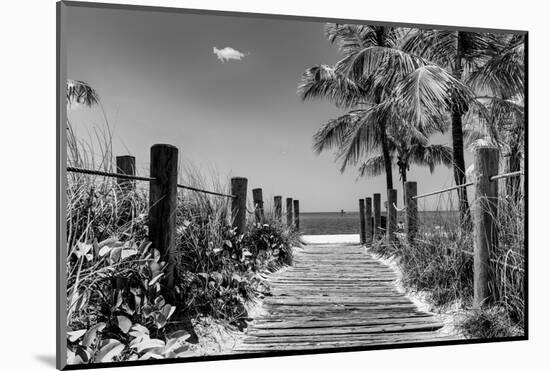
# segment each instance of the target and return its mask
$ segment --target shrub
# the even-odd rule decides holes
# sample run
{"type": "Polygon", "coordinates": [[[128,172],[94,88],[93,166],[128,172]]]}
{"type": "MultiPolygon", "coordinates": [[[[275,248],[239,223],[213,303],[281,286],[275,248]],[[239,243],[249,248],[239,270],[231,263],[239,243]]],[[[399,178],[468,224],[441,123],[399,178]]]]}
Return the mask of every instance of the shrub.
{"type": "MultiPolygon", "coordinates": [[[[292,262],[292,245],[297,243],[296,234],[288,228],[268,220],[264,225],[251,224],[246,234],[237,235],[231,227],[228,199],[192,192],[179,194],[177,209],[177,238],[175,252],[177,263],[177,278],[175,301],[169,303],[161,296],[163,268],[159,252],[151,247],[147,239],[148,196],[146,186],[138,185],[135,191],[122,191],[115,180],[105,177],[68,173],[67,198],[67,329],[68,363],[73,364],[185,356],[187,349],[185,342],[193,332],[190,318],[197,316],[210,316],[244,328],[247,318],[246,303],[262,294],[264,281],[260,275],[292,262]]],[[[104,130],[94,128],[95,136],[87,142],[78,138],[68,121],[67,150],[68,164],[72,166],[113,172],[112,133],[107,122],[104,130]]],[[[220,177],[213,174],[211,183],[197,169],[187,166],[182,172],[187,184],[198,188],[215,190],[226,193],[226,187],[219,182],[220,177]]]]}
{"type": "MultiPolygon", "coordinates": [[[[471,233],[461,228],[457,220],[456,212],[431,211],[420,217],[421,220],[418,237],[411,246],[403,237],[400,242],[392,246],[388,246],[381,240],[373,244],[372,251],[387,257],[392,256],[396,257],[403,272],[403,283],[412,290],[426,292],[430,301],[437,306],[443,306],[457,301],[466,308],[470,307],[473,299],[473,243],[471,233]]],[[[499,198],[499,211],[495,217],[498,233],[498,245],[490,253],[492,277],[489,289],[491,297],[487,303],[488,307],[480,311],[471,312],[464,325],[464,329],[474,337],[513,336],[523,332],[524,324],[524,216],[523,197],[507,197],[503,194],[499,198]]],[[[443,208],[447,205],[438,205],[443,208]]]]}
{"type": "Polygon", "coordinates": [[[292,246],[297,242],[296,233],[276,223],[256,224],[250,225],[246,233],[239,235],[228,225],[217,225],[215,221],[199,221],[186,221],[178,236],[177,253],[179,285],[179,300],[183,308],[189,316],[204,314],[227,320],[240,328],[245,327],[248,316],[245,303],[257,297],[264,289],[264,283],[260,274],[278,269],[282,266],[292,262],[292,246]]]}
{"type": "Polygon", "coordinates": [[[465,319],[460,322],[459,326],[467,337],[472,338],[489,338],[510,337],[523,335],[523,328],[514,323],[509,316],[509,311],[504,307],[498,305],[478,310],[474,310],[467,313],[465,319]]]}
{"type": "Polygon", "coordinates": [[[413,246],[403,240],[388,249],[382,240],[372,246],[374,251],[387,257],[394,256],[399,259],[399,265],[403,272],[403,284],[415,291],[425,291],[428,295],[428,299],[435,305],[442,306],[460,299],[471,298],[473,290],[473,260],[472,255],[463,253],[471,248],[471,238],[467,235],[449,237],[449,235],[438,233],[425,233],[422,240],[417,240],[413,246]]]}
{"type": "MultiPolygon", "coordinates": [[[[181,344],[193,333],[190,319],[199,316],[210,316],[244,328],[248,319],[246,303],[262,294],[264,282],[261,274],[291,263],[293,245],[296,241],[296,234],[282,225],[268,221],[264,224],[251,224],[246,234],[237,235],[230,225],[228,200],[195,193],[182,195],[178,198],[176,256],[178,271],[175,302],[166,303],[161,295],[162,269],[159,252],[151,248],[147,238],[147,191],[139,188],[132,192],[122,192],[113,179],[69,173],[67,193],[67,297],[68,357],[70,363],[85,363],[182,356],[186,354],[186,348],[181,344]]],[[[192,185],[205,188],[195,172],[192,185]]]]}

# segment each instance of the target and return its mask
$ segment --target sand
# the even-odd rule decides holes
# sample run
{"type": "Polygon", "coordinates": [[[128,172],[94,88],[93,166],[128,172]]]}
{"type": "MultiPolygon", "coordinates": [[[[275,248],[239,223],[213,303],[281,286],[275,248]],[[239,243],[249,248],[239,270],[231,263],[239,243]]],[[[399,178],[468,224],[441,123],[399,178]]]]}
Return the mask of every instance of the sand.
{"type": "Polygon", "coordinates": [[[339,234],[337,235],[305,235],[301,236],[302,242],[306,244],[318,244],[341,243],[360,243],[359,234],[339,234]]]}

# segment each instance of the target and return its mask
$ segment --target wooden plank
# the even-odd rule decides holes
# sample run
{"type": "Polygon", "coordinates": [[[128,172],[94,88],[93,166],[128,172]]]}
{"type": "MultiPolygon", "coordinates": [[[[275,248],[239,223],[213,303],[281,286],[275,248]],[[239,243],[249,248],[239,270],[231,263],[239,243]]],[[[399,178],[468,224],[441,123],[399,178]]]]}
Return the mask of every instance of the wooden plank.
{"type": "Polygon", "coordinates": [[[366,326],[350,326],[330,327],[326,328],[322,327],[312,328],[307,328],[261,329],[253,328],[248,331],[247,335],[259,337],[290,336],[303,336],[308,335],[313,336],[322,335],[345,334],[363,333],[400,332],[422,331],[435,330],[443,327],[442,323],[433,322],[429,323],[415,323],[411,324],[403,323],[366,326]]]}
{"type": "Polygon", "coordinates": [[[429,332],[429,335],[418,335],[418,332],[411,332],[409,337],[403,333],[351,334],[321,335],[317,336],[292,336],[270,337],[261,337],[251,336],[243,341],[243,345],[267,345],[281,343],[291,345],[296,345],[313,342],[318,343],[324,343],[343,342],[347,343],[355,341],[360,341],[371,342],[375,340],[382,341],[380,340],[395,341],[398,339],[405,340],[418,340],[438,338],[433,332],[429,332]]]}
{"type": "Polygon", "coordinates": [[[431,324],[435,323],[434,319],[430,316],[417,317],[413,317],[393,318],[395,317],[379,318],[340,319],[327,318],[325,319],[311,319],[301,320],[275,321],[261,322],[254,325],[254,329],[274,329],[299,328],[344,327],[354,326],[358,327],[383,325],[390,324],[431,324]]]}
{"type": "Polygon", "coordinates": [[[270,293],[264,297],[262,305],[265,313],[251,323],[243,342],[235,350],[239,352],[264,352],[269,351],[331,348],[381,344],[392,344],[405,342],[434,341],[443,337],[436,331],[443,326],[433,315],[419,310],[415,304],[396,287],[397,276],[393,270],[374,258],[358,244],[324,244],[295,249],[295,262],[293,266],[270,275],[266,281],[270,288],[270,293]]]}
{"type": "Polygon", "coordinates": [[[312,350],[336,348],[356,347],[374,345],[385,345],[403,343],[432,342],[456,340],[456,336],[442,335],[432,332],[416,333],[407,336],[401,334],[394,336],[382,335],[384,336],[369,336],[365,335],[350,337],[347,335],[345,339],[338,340],[328,337],[323,337],[317,340],[306,341],[293,343],[286,338],[279,338],[279,341],[273,341],[269,343],[254,343],[254,338],[249,339],[251,343],[241,344],[236,350],[240,352],[267,352],[291,350],[312,350]]]}
{"type": "Polygon", "coordinates": [[[370,320],[374,321],[387,319],[389,318],[399,320],[404,319],[429,318],[433,318],[433,315],[422,312],[418,312],[402,311],[401,313],[397,312],[381,312],[376,313],[366,312],[355,314],[344,313],[313,316],[293,315],[295,316],[283,316],[272,314],[263,316],[254,321],[254,326],[261,324],[295,322],[303,323],[308,322],[342,321],[365,321],[370,320]]]}

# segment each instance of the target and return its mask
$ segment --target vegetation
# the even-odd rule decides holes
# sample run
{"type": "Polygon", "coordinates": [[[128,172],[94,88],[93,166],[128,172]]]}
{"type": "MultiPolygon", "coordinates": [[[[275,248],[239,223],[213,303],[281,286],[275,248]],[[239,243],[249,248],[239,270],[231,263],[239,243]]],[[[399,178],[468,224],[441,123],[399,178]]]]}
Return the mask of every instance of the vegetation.
{"type": "MultiPolygon", "coordinates": [[[[508,150],[506,154],[511,171],[520,170],[521,164],[524,126],[523,109],[524,74],[523,59],[524,47],[522,35],[498,35],[472,32],[414,29],[338,24],[327,24],[325,34],[329,41],[337,44],[343,57],[334,67],[319,65],[305,71],[297,92],[303,99],[324,98],[333,101],[337,106],[349,110],[345,115],[329,121],[314,136],[314,149],[319,153],[325,150],[336,149],[336,156],[342,172],[348,165],[355,165],[371,154],[382,153],[370,158],[360,167],[362,175],[378,175],[382,173],[381,159],[386,177],[387,190],[393,188],[392,168],[398,159],[392,158],[391,134],[397,130],[400,138],[406,138],[404,152],[411,152],[411,147],[419,143],[426,146],[430,135],[437,131],[444,132],[451,126],[454,177],[457,185],[467,182],[464,158],[464,132],[475,133],[474,137],[485,136],[508,150]],[[465,130],[464,117],[468,112],[469,129],[465,130]]],[[[469,207],[466,190],[459,187],[458,194],[463,226],[468,229],[470,224],[469,207]]],[[[509,182],[510,193],[516,194],[519,185],[515,179],[509,182]]]]}
{"type": "MultiPolygon", "coordinates": [[[[402,186],[402,193],[405,198],[405,184],[407,180],[407,173],[410,169],[411,164],[426,166],[429,168],[431,173],[433,173],[436,165],[442,164],[448,167],[452,165],[452,151],[450,147],[444,145],[426,144],[413,138],[408,138],[407,135],[402,135],[402,130],[396,129],[395,133],[388,137],[390,156],[392,163],[395,163],[398,169],[402,186]]],[[[376,176],[381,174],[385,171],[383,156],[379,155],[369,156],[369,157],[359,168],[359,172],[360,176],[376,176]]]]}
{"type": "MultiPolygon", "coordinates": [[[[458,216],[449,211],[449,203],[442,201],[438,210],[430,212],[431,216],[430,220],[421,220],[418,238],[410,244],[403,238],[399,244],[388,246],[381,240],[372,245],[374,252],[386,257],[395,256],[403,273],[403,284],[411,290],[427,293],[428,299],[433,305],[444,308],[451,304],[458,304],[465,309],[472,308],[473,292],[473,242],[470,233],[464,233],[459,226],[458,216]]],[[[486,338],[488,334],[492,336],[520,336],[524,330],[525,297],[524,274],[524,206],[522,197],[504,197],[504,190],[499,200],[499,209],[496,217],[498,234],[498,248],[492,251],[490,256],[495,285],[490,287],[491,300],[479,310],[469,311],[464,321],[457,324],[464,331],[466,336],[477,338],[486,338]]]]}
{"type": "MultiPolygon", "coordinates": [[[[404,50],[417,53],[443,67],[450,69],[454,77],[468,85],[477,98],[465,104],[459,103],[455,92],[450,90],[451,108],[451,121],[455,183],[464,184],[466,179],[464,156],[464,147],[463,142],[464,136],[463,117],[471,108],[479,113],[478,107],[483,104],[480,100],[480,94],[488,95],[490,100],[489,107],[496,103],[493,98],[523,97],[524,90],[523,41],[523,36],[515,35],[501,35],[485,33],[458,31],[432,30],[415,30],[405,43],[404,50]]],[[[467,194],[465,189],[458,189],[459,205],[463,224],[469,224],[469,212],[467,194]]],[[[494,129],[498,122],[502,121],[499,116],[496,123],[489,113],[483,112],[481,121],[491,125],[494,129]]],[[[515,125],[523,132],[524,121],[515,121],[515,125]]],[[[506,110],[509,115],[511,110],[506,110]]]]}
{"type": "MultiPolygon", "coordinates": [[[[359,165],[359,176],[376,176],[385,173],[387,189],[393,188],[392,167],[398,167],[401,181],[405,182],[410,164],[429,166],[431,171],[437,163],[452,167],[456,185],[467,183],[463,147],[492,144],[500,150],[503,173],[522,170],[525,135],[524,98],[524,38],[520,35],[338,24],[327,24],[325,30],[326,39],[338,46],[342,58],[332,67],[321,65],[310,68],[304,72],[297,92],[302,99],[324,98],[347,110],[345,114],[324,124],[314,136],[314,151],[335,150],[341,172],[351,165],[359,165]],[[430,144],[430,138],[435,132],[445,133],[451,129],[452,147],[430,144]]],[[[466,188],[457,189],[460,220],[447,221],[444,212],[435,231],[434,225],[425,226],[419,235],[423,237],[412,245],[385,246],[381,241],[373,247],[377,252],[398,257],[405,274],[405,283],[412,289],[429,292],[434,305],[443,305],[458,301],[468,308],[472,300],[472,251],[470,209],[466,188]]],[[[522,180],[516,177],[507,179],[505,189],[500,198],[498,216],[499,247],[491,252],[495,285],[490,288],[492,299],[482,310],[471,314],[462,326],[471,337],[504,336],[523,331],[524,296],[523,275],[524,222],[522,180]]]]}
{"type": "MultiPolygon", "coordinates": [[[[264,275],[292,263],[292,247],[298,243],[297,232],[268,216],[262,223],[250,223],[245,233],[240,234],[232,227],[228,199],[191,192],[178,194],[176,249],[176,282],[173,297],[163,297],[163,280],[165,264],[147,238],[148,190],[138,185],[129,190],[108,178],[69,173],[67,188],[67,328],[68,362],[74,364],[187,356],[194,353],[192,343],[198,339],[193,326],[197,319],[206,317],[222,321],[226,326],[241,330],[247,326],[249,305],[266,292],[264,275]]],[[[393,189],[393,169],[397,168],[403,185],[411,165],[427,166],[433,172],[436,165],[453,166],[454,181],[460,185],[466,181],[464,147],[490,143],[498,147],[505,162],[504,171],[521,171],[524,154],[524,42],[521,36],[360,25],[327,24],[325,37],[338,48],[342,58],[333,66],[319,65],[306,69],[297,92],[303,100],[323,98],[345,110],[345,114],[325,123],[314,136],[314,150],[318,153],[334,149],[340,172],[357,165],[360,176],[386,175],[386,189],[393,189]],[[451,129],[452,147],[430,143],[430,137],[436,133],[445,133],[451,129]]],[[[470,215],[466,189],[458,190],[460,221],[440,218],[435,229],[433,224],[421,226],[417,240],[387,246],[381,242],[373,244],[373,251],[397,258],[404,273],[404,284],[413,290],[427,292],[434,305],[443,306],[456,302],[469,309],[472,301],[473,242],[469,233],[470,215]]],[[[510,178],[502,192],[497,216],[498,246],[490,253],[494,284],[490,287],[491,299],[481,309],[469,312],[460,326],[469,337],[513,336],[524,333],[524,200],[520,179],[510,178]]],[[[112,136],[107,122],[106,131],[96,133],[99,148],[78,138],[68,121],[67,157],[70,165],[113,172],[112,136]]],[[[101,104],[98,94],[87,83],[70,79],[67,83],[67,103],[89,106],[101,104]]],[[[211,182],[195,168],[184,169],[187,184],[199,188],[208,188],[223,192],[226,187],[217,180],[211,182]]]]}
{"type": "MultiPolygon", "coordinates": [[[[247,306],[265,291],[263,274],[292,263],[292,246],[298,242],[296,232],[270,219],[261,224],[250,224],[246,234],[237,234],[231,226],[227,200],[192,192],[178,195],[176,256],[177,266],[176,295],[170,302],[161,295],[164,262],[160,261],[160,254],[147,240],[148,197],[146,188],[138,186],[133,190],[122,189],[114,179],[69,173],[67,189],[67,328],[68,362],[74,364],[187,356],[193,354],[191,342],[197,341],[193,326],[195,320],[206,316],[220,321],[228,327],[243,329],[248,319],[247,306]]],[[[69,123],[68,160],[72,166],[87,167],[92,163],[96,169],[110,171],[113,163],[110,137],[103,137],[101,159],[94,156],[87,145],[75,137],[69,123]]],[[[87,99],[86,94],[97,97],[93,89],[82,82],[70,82],[68,101],[89,105],[96,104],[98,100],[87,99]]],[[[185,175],[187,183],[196,187],[203,187],[207,178],[189,167],[185,175]]],[[[216,189],[223,191],[224,187],[214,182],[216,189]]]]}
{"type": "Polygon", "coordinates": [[[339,107],[350,110],[346,114],[324,124],[314,138],[314,148],[319,153],[325,150],[336,149],[341,172],[349,165],[356,165],[363,157],[380,151],[383,158],[387,189],[393,189],[391,145],[389,137],[396,132],[405,139],[405,152],[410,152],[410,147],[418,144],[427,145],[429,135],[437,131],[444,132],[447,126],[446,113],[453,104],[447,94],[454,91],[455,101],[464,105],[473,98],[469,89],[443,68],[403,49],[408,31],[402,28],[333,24],[327,24],[325,31],[327,38],[338,46],[343,58],[333,67],[322,65],[313,67],[305,71],[297,91],[302,99],[323,98],[331,100],[339,107]]]}

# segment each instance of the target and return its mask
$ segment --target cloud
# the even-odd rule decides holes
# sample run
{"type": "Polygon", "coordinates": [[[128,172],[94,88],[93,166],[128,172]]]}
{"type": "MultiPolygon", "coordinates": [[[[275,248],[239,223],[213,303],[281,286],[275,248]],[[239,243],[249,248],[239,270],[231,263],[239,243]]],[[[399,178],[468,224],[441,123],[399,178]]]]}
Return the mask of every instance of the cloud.
{"type": "Polygon", "coordinates": [[[213,47],[213,53],[216,54],[218,59],[223,63],[226,61],[231,60],[242,60],[245,56],[249,54],[249,53],[246,54],[234,49],[231,47],[226,47],[222,49],[218,49],[217,47],[213,47]]]}

